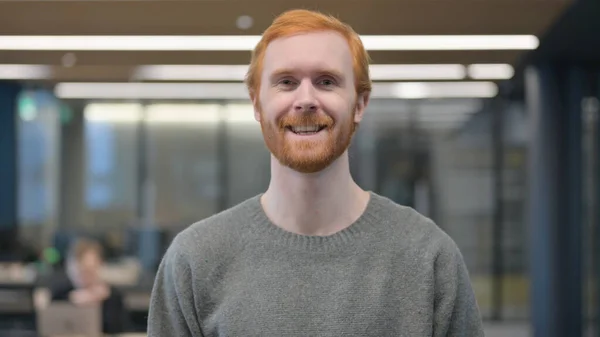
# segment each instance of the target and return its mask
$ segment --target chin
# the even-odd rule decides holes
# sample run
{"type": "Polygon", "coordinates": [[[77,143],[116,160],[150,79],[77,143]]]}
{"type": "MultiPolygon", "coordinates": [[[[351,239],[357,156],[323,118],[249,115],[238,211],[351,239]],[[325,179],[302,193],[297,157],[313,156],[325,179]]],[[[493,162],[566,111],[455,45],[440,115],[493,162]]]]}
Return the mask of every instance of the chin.
{"type": "Polygon", "coordinates": [[[330,165],[329,163],[313,163],[305,164],[307,163],[303,163],[298,165],[296,164],[290,164],[286,165],[286,166],[295,171],[299,173],[306,174],[315,174],[323,171],[327,169],[330,165]]]}
{"type": "Polygon", "coordinates": [[[311,153],[300,153],[304,151],[292,151],[285,153],[285,155],[278,159],[281,164],[301,173],[310,174],[317,173],[327,169],[329,167],[340,157],[343,151],[338,155],[334,152],[330,151],[320,151],[316,154],[312,148],[311,153]]]}

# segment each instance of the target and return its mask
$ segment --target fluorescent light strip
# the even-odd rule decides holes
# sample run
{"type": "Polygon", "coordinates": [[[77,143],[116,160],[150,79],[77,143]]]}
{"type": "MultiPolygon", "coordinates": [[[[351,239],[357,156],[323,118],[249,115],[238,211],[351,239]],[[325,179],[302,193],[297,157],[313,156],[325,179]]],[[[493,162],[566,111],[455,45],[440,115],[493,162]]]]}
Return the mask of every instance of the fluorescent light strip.
{"type": "MultiPolygon", "coordinates": [[[[459,64],[419,64],[409,65],[401,64],[395,65],[375,64],[370,66],[370,74],[373,81],[432,80],[461,80],[467,77],[467,72],[472,79],[483,80],[510,79],[514,74],[514,68],[508,64],[476,64],[465,67],[459,64]]],[[[249,65],[147,65],[136,67],[133,73],[132,79],[141,81],[145,80],[156,81],[243,81],[249,65]]],[[[17,80],[51,79],[53,75],[52,66],[46,65],[6,64],[0,64],[0,79],[17,80]]]]}
{"type": "Polygon", "coordinates": [[[496,96],[498,92],[497,84],[491,82],[405,82],[401,83],[374,83],[372,98],[389,98],[412,99],[443,98],[488,98],[496,96]]]}
{"type": "Polygon", "coordinates": [[[174,124],[217,123],[219,120],[219,116],[221,108],[219,105],[201,104],[152,104],[147,107],[145,119],[149,122],[159,124],[174,124]]]}
{"type": "Polygon", "coordinates": [[[132,78],[136,80],[174,81],[243,81],[248,70],[249,65],[146,65],[144,66],[139,66],[134,70],[132,78]]]}
{"type": "MultiPolygon", "coordinates": [[[[247,91],[243,83],[59,83],[55,88],[55,93],[59,98],[68,99],[153,99],[157,100],[164,99],[238,99],[245,100],[249,99],[247,91]]],[[[498,90],[496,85],[492,82],[401,82],[399,83],[374,83],[372,97],[377,98],[419,99],[434,98],[459,98],[494,97],[498,90]]]]}
{"type": "Polygon", "coordinates": [[[127,123],[138,122],[142,117],[143,110],[141,104],[128,104],[130,103],[118,104],[92,103],[86,106],[84,110],[84,115],[86,120],[94,122],[127,123]]]}
{"type": "Polygon", "coordinates": [[[539,45],[539,40],[534,35],[429,35],[422,36],[366,36],[362,37],[363,44],[367,50],[391,50],[406,51],[411,50],[415,51],[432,50],[531,50],[536,49],[539,45]]]}
{"type": "MultiPolygon", "coordinates": [[[[138,66],[134,71],[132,78],[136,80],[173,81],[243,81],[249,65],[147,65],[145,66],[138,66]]],[[[370,66],[370,76],[373,81],[396,80],[460,80],[466,78],[466,69],[463,65],[457,64],[416,64],[412,65],[376,64],[370,66]]]]}
{"type": "MultiPolygon", "coordinates": [[[[254,117],[254,112],[251,104],[225,104],[227,105],[178,103],[168,104],[149,104],[144,108],[141,104],[129,103],[89,103],[84,109],[84,115],[87,121],[98,123],[132,124],[144,120],[151,125],[180,124],[194,126],[198,124],[213,124],[223,120],[230,123],[259,126],[254,117]]],[[[462,122],[471,117],[473,113],[453,113],[449,114],[441,112],[429,113],[420,112],[414,115],[404,111],[389,115],[397,122],[407,122],[413,118],[420,124],[449,124],[462,122]]]]}
{"type": "Polygon", "coordinates": [[[0,79],[9,80],[27,80],[46,79],[51,78],[53,74],[51,66],[43,65],[14,64],[0,64],[0,79]]]}
{"type": "Polygon", "coordinates": [[[109,99],[113,98],[118,99],[248,99],[248,93],[243,83],[89,83],[68,82],[56,84],[55,93],[59,98],[72,99],[109,99]]]}
{"type": "Polygon", "coordinates": [[[252,104],[227,104],[225,110],[227,114],[227,121],[239,123],[243,124],[252,123],[258,123],[254,117],[254,109],[252,104]]]}
{"type": "MultiPolygon", "coordinates": [[[[0,36],[0,50],[40,50],[75,51],[97,50],[110,51],[248,51],[253,49],[262,37],[254,35],[244,35],[232,36],[227,36],[0,36]]],[[[393,35],[387,36],[365,35],[360,37],[367,50],[388,50],[392,51],[423,50],[534,50],[540,45],[537,37],[532,35],[437,35],[411,36],[393,35]]]]}
{"type": "Polygon", "coordinates": [[[471,64],[467,69],[469,77],[473,79],[494,79],[499,80],[512,78],[514,75],[514,70],[512,66],[508,64],[471,64]]]}
{"type": "Polygon", "coordinates": [[[421,65],[417,64],[413,65],[394,65],[376,64],[370,66],[370,76],[373,81],[394,80],[459,80],[465,78],[466,74],[465,66],[456,64],[425,64],[421,65]]]}
{"type": "Polygon", "coordinates": [[[144,120],[151,125],[166,125],[171,124],[195,126],[199,124],[213,124],[217,123],[221,120],[232,123],[239,124],[258,124],[254,118],[252,104],[230,104],[222,106],[214,104],[150,104],[144,109],[141,104],[135,104],[125,103],[121,104],[105,103],[90,103],[85,107],[84,112],[85,119],[90,122],[101,123],[131,124],[144,120]]]}

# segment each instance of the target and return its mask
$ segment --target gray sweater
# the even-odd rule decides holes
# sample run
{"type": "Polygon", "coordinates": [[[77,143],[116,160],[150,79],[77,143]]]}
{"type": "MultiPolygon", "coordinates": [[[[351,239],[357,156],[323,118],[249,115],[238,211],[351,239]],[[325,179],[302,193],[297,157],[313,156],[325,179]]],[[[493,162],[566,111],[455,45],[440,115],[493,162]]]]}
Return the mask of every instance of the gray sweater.
{"type": "Polygon", "coordinates": [[[364,337],[411,336],[483,336],[480,316],[465,264],[454,241],[431,221],[410,208],[401,206],[384,197],[373,193],[364,214],[351,226],[331,236],[304,236],[285,231],[271,223],[262,209],[258,195],[232,208],[192,225],[178,234],[169,247],[159,267],[152,293],[148,321],[148,337],[221,336],[268,337],[349,336],[364,337]]]}

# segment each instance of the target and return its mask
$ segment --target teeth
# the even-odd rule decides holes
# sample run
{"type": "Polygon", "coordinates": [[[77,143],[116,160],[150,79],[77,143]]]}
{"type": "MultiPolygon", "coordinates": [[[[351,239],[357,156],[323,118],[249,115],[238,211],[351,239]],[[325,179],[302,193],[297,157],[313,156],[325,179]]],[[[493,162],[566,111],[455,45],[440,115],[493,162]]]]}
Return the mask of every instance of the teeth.
{"type": "Polygon", "coordinates": [[[303,133],[318,132],[319,130],[319,126],[294,126],[296,127],[292,127],[292,131],[296,133],[303,133]]]}

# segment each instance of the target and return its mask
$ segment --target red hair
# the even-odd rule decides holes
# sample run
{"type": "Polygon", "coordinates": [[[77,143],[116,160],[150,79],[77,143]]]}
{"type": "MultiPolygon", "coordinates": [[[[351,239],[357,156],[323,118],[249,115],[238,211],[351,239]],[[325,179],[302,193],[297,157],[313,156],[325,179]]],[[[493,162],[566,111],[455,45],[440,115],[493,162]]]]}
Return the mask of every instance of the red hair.
{"type": "Polygon", "coordinates": [[[278,38],[286,37],[298,34],[330,30],[341,34],[347,41],[353,57],[353,68],[355,80],[355,87],[358,95],[371,92],[371,82],[369,74],[369,56],[365,49],[359,36],[350,26],[333,17],[318,12],[306,10],[290,10],[278,16],[263,34],[261,39],[253,51],[250,65],[245,82],[252,98],[259,91],[260,85],[260,79],[263,67],[264,54],[269,43],[278,38]]]}

